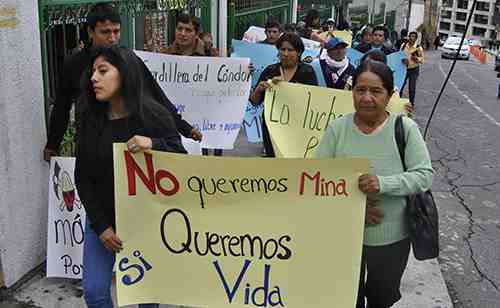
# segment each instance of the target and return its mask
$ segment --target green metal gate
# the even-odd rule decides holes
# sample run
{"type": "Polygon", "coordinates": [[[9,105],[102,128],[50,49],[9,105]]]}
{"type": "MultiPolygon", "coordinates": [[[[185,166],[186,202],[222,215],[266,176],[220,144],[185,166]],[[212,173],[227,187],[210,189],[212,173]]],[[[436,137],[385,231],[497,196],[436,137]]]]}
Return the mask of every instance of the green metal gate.
{"type": "MultiPolygon", "coordinates": [[[[163,33],[165,44],[171,43],[174,31],[173,17],[181,11],[187,11],[193,14],[196,8],[201,8],[200,12],[204,21],[204,26],[210,24],[210,0],[38,0],[39,6],[39,19],[41,43],[42,67],[44,82],[44,91],[46,119],[49,119],[50,106],[54,101],[60,82],[59,77],[62,69],[64,58],[74,52],[78,51],[80,33],[86,32],[86,17],[90,8],[96,3],[107,2],[116,4],[122,18],[121,35],[120,44],[129,48],[144,49],[146,44],[144,21],[148,19],[155,19],[165,22],[158,27],[163,33]]],[[[73,147],[71,137],[66,138],[68,146],[63,142],[63,151],[67,149],[67,154],[71,154],[73,147]]]]}
{"type": "Polygon", "coordinates": [[[271,19],[275,19],[284,24],[291,22],[291,0],[236,0],[229,4],[228,21],[228,39],[241,39],[245,31],[251,26],[258,26],[263,27],[267,20],[271,19]]]}

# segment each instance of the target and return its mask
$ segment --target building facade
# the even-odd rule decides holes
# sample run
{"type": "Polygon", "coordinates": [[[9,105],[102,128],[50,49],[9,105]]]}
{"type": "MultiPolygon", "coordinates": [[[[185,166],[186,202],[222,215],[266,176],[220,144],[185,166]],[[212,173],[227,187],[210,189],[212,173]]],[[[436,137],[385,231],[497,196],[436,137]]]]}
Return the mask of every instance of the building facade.
{"type": "MultiPolygon", "coordinates": [[[[466,29],[466,25],[471,9],[473,2],[472,0],[443,0],[440,11],[439,23],[439,27],[438,31],[441,38],[446,38],[455,35],[462,35],[466,29]]],[[[497,30],[498,20],[495,20],[495,10],[498,4],[498,0],[479,0],[473,13],[472,20],[469,29],[467,30],[466,37],[470,39],[477,39],[483,41],[497,40],[497,30]]]]}

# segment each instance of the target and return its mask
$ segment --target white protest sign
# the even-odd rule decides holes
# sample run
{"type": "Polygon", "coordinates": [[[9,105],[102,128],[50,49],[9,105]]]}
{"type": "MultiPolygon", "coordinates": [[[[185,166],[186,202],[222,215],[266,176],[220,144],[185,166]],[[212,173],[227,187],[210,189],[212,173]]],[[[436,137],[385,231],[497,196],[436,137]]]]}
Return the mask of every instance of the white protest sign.
{"type": "Polygon", "coordinates": [[[83,263],[82,264],[85,219],[86,215],[82,204],[77,193],[74,178],[74,172],[75,158],[63,157],[53,157],[50,166],[48,207],[48,231],[47,254],[47,277],[56,277],[80,279],[82,277],[83,263]]]}
{"type": "Polygon", "coordinates": [[[204,136],[200,146],[207,148],[232,149],[241,126],[250,91],[251,76],[249,72],[249,58],[241,58],[191,57],[169,55],[139,51],[134,51],[143,60],[167,96],[175,105],[186,121],[201,131],[204,136]]]}
{"type": "Polygon", "coordinates": [[[250,26],[244,34],[242,40],[248,42],[255,43],[260,42],[266,39],[265,29],[260,27],[254,26],[250,26]]]}

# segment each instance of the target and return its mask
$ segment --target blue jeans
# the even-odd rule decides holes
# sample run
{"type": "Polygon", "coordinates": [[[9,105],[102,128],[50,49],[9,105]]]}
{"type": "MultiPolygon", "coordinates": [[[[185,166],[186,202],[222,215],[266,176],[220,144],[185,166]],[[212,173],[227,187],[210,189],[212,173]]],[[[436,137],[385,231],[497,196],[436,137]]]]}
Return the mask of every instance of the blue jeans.
{"type": "Polygon", "coordinates": [[[412,105],[416,104],[415,103],[416,89],[417,80],[419,76],[419,67],[415,67],[417,68],[409,69],[407,70],[407,74],[403,85],[401,90],[400,91],[400,95],[402,98],[403,91],[407,83],[409,83],[409,100],[412,105]]]}
{"type": "MultiPolygon", "coordinates": [[[[112,273],[115,260],[115,255],[104,247],[98,236],[91,227],[88,218],[85,227],[85,236],[83,256],[83,283],[84,297],[88,308],[114,308],[111,295],[111,290],[112,273]]],[[[138,308],[158,308],[159,304],[140,304],[138,308]]]]}

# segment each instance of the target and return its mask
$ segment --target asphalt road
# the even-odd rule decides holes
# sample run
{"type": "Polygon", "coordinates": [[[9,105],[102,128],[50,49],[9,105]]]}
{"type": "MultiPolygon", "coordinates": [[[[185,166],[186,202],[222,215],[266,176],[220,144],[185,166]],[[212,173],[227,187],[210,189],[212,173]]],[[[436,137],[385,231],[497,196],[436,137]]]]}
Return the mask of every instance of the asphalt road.
{"type": "MultiPolygon", "coordinates": [[[[456,308],[487,308],[500,307],[500,206],[500,156],[500,99],[496,98],[499,81],[494,71],[492,62],[482,65],[472,58],[468,61],[458,61],[453,74],[438,106],[427,137],[427,141],[436,173],[433,188],[440,210],[441,255],[439,260],[444,277],[456,308]]],[[[426,62],[422,68],[419,80],[416,102],[416,119],[423,129],[452,61],[441,59],[438,51],[426,52],[426,62]]]]}

